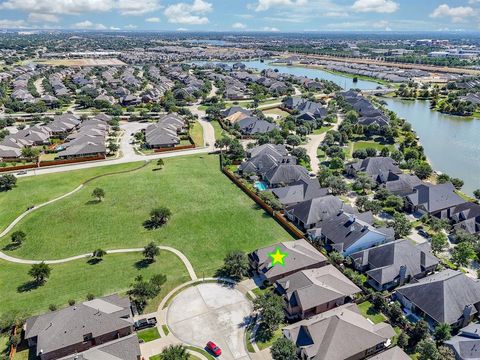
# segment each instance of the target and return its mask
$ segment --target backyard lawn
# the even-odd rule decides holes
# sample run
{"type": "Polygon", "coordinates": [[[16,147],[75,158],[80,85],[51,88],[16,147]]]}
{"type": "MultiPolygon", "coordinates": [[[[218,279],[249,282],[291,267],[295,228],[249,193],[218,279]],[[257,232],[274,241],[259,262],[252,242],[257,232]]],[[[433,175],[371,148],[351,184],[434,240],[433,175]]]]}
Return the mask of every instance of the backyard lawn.
{"type": "Polygon", "coordinates": [[[374,308],[372,303],[368,301],[366,301],[358,305],[359,311],[360,309],[361,314],[370,320],[375,324],[377,324],[386,320],[384,316],[374,308]]]}
{"type": "MultiPolygon", "coordinates": [[[[290,240],[291,236],[219,171],[218,156],[211,155],[165,158],[165,168],[157,171],[154,163],[134,172],[100,178],[89,183],[80,191],[71,196],[33,212],[21,221],[12,231],[21,230],[27,234],[27,238],[20,248],[6,252],[10,255],[22,258],[45,259],[57,259],[90,252],[98,248],[111,249],[142,247],[153,240],[158,244],[171,246],[185,253],[199,276],[212,276],[221,265],[224,257],[229,251],[236,250],[248,251],[280,241],[290,240]],[[151,209],[166,205],[172,212],[172,218],[162,229],[146,230],[142,223],[148,219],[151,209]],[[91,193],[96,186],[104,189],[106,196],[101,203],[94,202],[91,193]]],[[[46,178],[48,186],[55,186],[56,181],[62,184],[69,173],[58,173],[46,178]]],[[[21,186],[6,195],[17,193],[18,198],[23,198],[22,191],[33,193],[32,189],[21,186]]],[[[42,183],[43,177],[39,176],[30,185],[46,190],[47,185],[42,183]]],[[[8,264],[12,275],[15,269],[22,275],[26,273],[26,268],[8,264]]],[[[10,241],[8,235],[0,240],[0,247],[5,247],[10,241]]],[[[65,191],[71,190],[76,184],[71,176],[70,186],[62,185],[65,191]]],[[[7,210],[18,215],[26,206],[25,202],[15,211],[7,210]]],[[[10,290],[1,292],[5,297],[19,285],[15,284],[10,290]]],[[[9,202],[2,203],[15,208],[15,203],[11,197],[9,202]]],[[[30,306],[36,306],[43,301],[31,301],[30,306]]],[[[119,288],[113,280],[111,288],[119,288]]],[[[74,280],[75,290],[79,285],[74,280]]],[[[0,277],[9,271],[2,271],[0,277]]],[[[3,280],[0,286],[6,286],[3,280]]],[[[41,289],[31,293],[37,294],[41,289]]],[[[78,173],[78,177],[85,175],[78,173]]],[[[63,284],[72,284],[67,281],[63,284]]]]}
{"type": "Polygon", "coordinates": [[[88,294],[99,296],[106,295],[118,292],[123,293],[129,289],[136,276],[142,275],[146,280],[155,274],[161,273],[167,275],[167,282],[163,285],[161,293],[151,301],[145,310],[146,313],[156,310],[162,298],[174,288],[190,279],[182,261],[171,253],[162,250],[156,262],[147,267],[142,266],[142,253],[116,254],[106,255],[102,261],[94,265],[87,264],[87,260],[79,260],[59,265],[51,265],[52,270],[50,278],[44,285],[35,289],[28,289],[31,278],[27,273],[31,266],[0,261],[0,316],[5,313],[18,311],[19,309],[27,315],[39,313],[47,311],[50,304],[62,307],[67,306],[69,300],[85,301],[88,294]]]}
{"type": "Polygon", "coordinates": [[[315,135],[319,135],[324,133],[332,129],[334,127],[332,126],[323,126],[319,128],[314,130],[313,133],[315,135]]]}
{"type": "Polygon", "coordinates": [[[151,328],[143,330],[137,332],[138,338],[144,341],[145,342],[149,342],[160,338],[160,335],[158,331],[157,327],[152,327],[154,328],[151,328]]]}

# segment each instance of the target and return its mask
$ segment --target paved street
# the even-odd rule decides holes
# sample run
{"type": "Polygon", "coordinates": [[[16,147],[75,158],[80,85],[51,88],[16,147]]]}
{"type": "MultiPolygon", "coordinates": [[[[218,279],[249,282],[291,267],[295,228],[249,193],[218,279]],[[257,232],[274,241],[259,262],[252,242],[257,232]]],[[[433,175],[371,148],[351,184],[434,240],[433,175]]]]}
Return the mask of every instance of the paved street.
{"type": "Polygon", "coordinates": [[[245,346],[245,327],[252,310],[249,300],[238,290],[230,286],[216,283],[205,283],[197,286],[188,288],[177,296],[169,307],[167,315],[167,323],[172,333],[184,343],[204,348],[208,341],[214,341],[222,350],[222,355],[218,358],[228,360],[248,360],[249,356],[245,346]]]}

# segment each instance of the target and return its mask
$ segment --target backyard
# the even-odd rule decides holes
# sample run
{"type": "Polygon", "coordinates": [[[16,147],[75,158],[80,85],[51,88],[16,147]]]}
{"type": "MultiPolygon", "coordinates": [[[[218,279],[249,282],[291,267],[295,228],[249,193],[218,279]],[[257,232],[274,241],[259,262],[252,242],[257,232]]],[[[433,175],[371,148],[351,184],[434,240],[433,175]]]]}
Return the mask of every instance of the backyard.
{"type": "MultiPolygon", "coordinates": [[[[261,246],[291,239],[287,232],[257,206],[219,171],[218,156],[200,155],[165,159],[165,167],[161,170],[153,163],[137,171],[100,178],[89,183],[80,191],[55,203],[35,211],[22,220],[12,231],[21,230],[27,234],[27,239],[21,247],[7,252],[11,256],[33,259],[57,259],[90,252],[97,248],[110,249],[141,247],[154,240],[157,244],[171,246],[183,252],[190,260],[199,276],[212,276],[221,265],[224,257],[231,250],[251,251],[261,246]],[[142,226],[152,208],[166,205],[172,212],[171,220],[162,228],[157,230],[147,230],[142,226]],[[100,202],[93,201],[91,194],[95,187],[103,188],[107,196],[100,202]]],[[[4,204],[10,213],[10,221],[30,204],[24,200],[19,209],[16,205],[14,197],[24,198],[23,191],[34,192],[30,189],[47,189],[44,179],[52,186],[59,182],[64,192],[72,191],[85,177],[80,171],[77,181],[69,173],[20,179],[18,187],[11,192],[0,194],[0,204],[4,204]],[[69,186],[65,185],[64,177],[69,176],[69,186]],[[24,187],[23,181],[28,181],[28,190],[24,187]],[[1,202],[4,196],[8,196],[10,200],[1,202]]],[[[11,243],[8,235],[0,240],[2,248],[11,243]]],[[[43,196],[43,201],[61,193],[50,189],[51,196],[43,196]]],[[[100,168],[95,171],[101,173],[100,168]]]]}

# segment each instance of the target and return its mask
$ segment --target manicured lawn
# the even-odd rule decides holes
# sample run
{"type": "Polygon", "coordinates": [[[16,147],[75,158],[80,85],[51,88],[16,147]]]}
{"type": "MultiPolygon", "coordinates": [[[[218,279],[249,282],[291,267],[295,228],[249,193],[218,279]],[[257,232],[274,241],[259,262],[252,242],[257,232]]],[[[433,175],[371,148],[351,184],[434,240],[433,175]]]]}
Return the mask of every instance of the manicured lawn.
{"type": "Polygon", "coordinates": [[[164,324],[163,326],[162,324],[162,329],[165,335],[167,336],[169,333],[170,332],[168,326],[164,324]]]}
{"type": "Polygon", "coordinates": [[[143,340],[145,342],[149,342],[160,338],[160,335],[157,328],[156,327],[152,327],[154,328],[151,328],[139,331],[137,333],[138,338],[143,340]]]}
{"type": "Polygon", "coordinates": [[[353,144],[353,151],[370,148],[373,148],[377,150],[377,151],[381,151],[384,147],[387,147],[390,151],[394,150],[394,146],[392,145],[384,145],[377,142],[371,141],[359,141],[354,143],[353,144]]]}
{"type": "Polygon", "coordinates": [[[214,360],[214,358],[210,353],[203,349],[198,348],[193,346],[186,346],[186,348],[194,351],[199,353],[203,355],[208,359],[210,360],[214,360]]]}
{"type": "Polygon", "coordinates": [[[7,192],[0,192],[0,207],[1,211],[0,222],[0,229],[2,230],[18,216],[25,211],[27,207],[45,202],[73,190],[84,181],[97,175],[139,167],[142,163],[127,163],[129,164],[114,165],[81,170],[71,171],[62,173],[50,174],[39,176],[31,176],[18,179],[16,187],[12,190],[7,192]]]}
{"type": "Polygon", "coordinates": [[[194,143],[197,147],[203,147],[204,145],[203,132],[203,128],[199,122],[196,120],[190,132],[190,135],[194,143]]]}
{"type": "Polygon", "coordinates": [[[217,140],[221,138],[227,134],[222,128],[220,124],[217,120],[213,120],[212,122],[211,120],[211,125],[213,126],[215,134],[215,139],[217,140]]]}
{"type": "Polygon", "coordinates": [[[324,133],[332,129],[334,127],[332,126],[323,126],[319,128],[314,130],[313,133],[315,135],[319,135],[324,133]]]}
{"type": "Polygon", "coordinates": [[[279,118],[283,118],[289,115],[289,113],[278,108],[273,108],[275,109],[264,110],[263,112],[267,117],[270,115],[276,115],[281,117],[279,118]]]}
{"type": "Polygon", "coordinates": [[[156,262],[147,267],[138,266],[143,256],[139,253],[108,255],[99,263],[95,265],[88,264],[86,260],[80,260],[59,265],[52,265],[51,276],[43,286],[27,291],[19,291],[19,287],[28,283],[32,279],[27,274],[30,266],[11,263],[0,261],[0,316],[7,312],[18,312],[31,315],[48,311],[49,304],[55,304],[58,308],[67,306],[69,300],[73,299],[78,302],[85,301],[87,294],[98,296],[116,293],[123,293],[129,289],[136,276],[141,275],[146,279],[155,274],[161,273],[167,275],[167,282],[163,285],[161,293],[147,305],[146,313],[156,310],[161,299],[176,286],[189,280],[187,272],[182,262],[173,254],[162,251],[156,262]]]}
{"type": "MultiPolygon", "coordinates": [[[[229,251],[236,250],[248,251],[280,241],[290,240],[291,236],[219,171],[219,161],[216,155],[195,155],[165,159],[165,166],[162,170],[152,171],[158,167],[153,163],[135,172],[101,178],[87,184],[83,189],[71,196],[36,211],[24,218],[12,231],[21,230],[27,234],[27,239],[18,250],[8,251],[9,255],[25,258],[42,259],[57,259],[93,251],[97,248],[110,249],[141,247],[154,240],[157,244],[172,246],[185,253],[195,268],[199,276],[212,276],[221,265],[224,257],[229,251]],[[151,209],[164,205],[172,211],[172,217],[164,227],[156,230],[146,230],[142,223],[148,219],[151,209]],[[94,202],[91,193],[95,187],[103,188],[107,196],[99,203],[94,202]]],[[[1,240],[0,246],[9,244],[8,236],[1,240]]],[[[59,179],[66,174],[54,174],[59,179]]]]}
{"type": "Polygon", "coordinates": [[[361,314],[369,319],[375,324],[385,321],[385,317],[379,312],[374,308],[372,303],[368,301],[366,301],[362,303],[358,305],[358,306],[360,310],[361,314]]]}
{"type": "Polygon", "coordinates": [[[266,341],[262,341],[258,336],[260,331],[257,331],[256,343],[259,349],[263,350],[271,346],[275,341],[281,337],[282,337],[282,329],[286,326],[284,325],[280,325],[280,326],[274,333],[271,339],[270,339],[266,341]]]}

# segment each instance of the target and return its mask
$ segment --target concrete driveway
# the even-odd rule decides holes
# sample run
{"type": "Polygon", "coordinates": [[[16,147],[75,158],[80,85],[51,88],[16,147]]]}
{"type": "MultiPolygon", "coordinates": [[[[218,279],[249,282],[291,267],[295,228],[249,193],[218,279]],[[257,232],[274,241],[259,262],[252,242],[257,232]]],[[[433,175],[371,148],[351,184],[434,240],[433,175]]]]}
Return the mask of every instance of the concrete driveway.
{"type": "Polygon", "coordinates": [[[252,310],[250,302],[241,292],[230,286],[216,283],[205,283],[187,289],[179,294],[168,308],[167,317],[167,323],[173,335],[184,343],[204,348],[208,341],[214,341],[222,350],[222,355],[218,358],[228,360],[245,360],[250,359],[245,346],[245,329],[252,310]]]}

